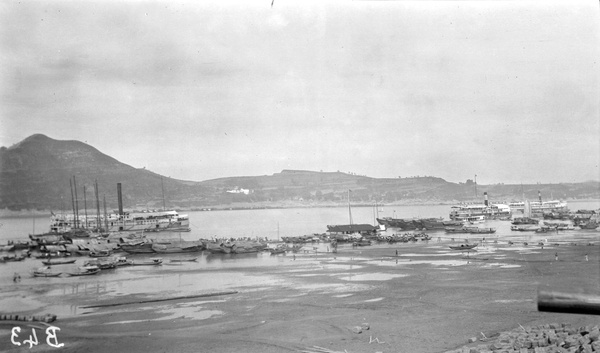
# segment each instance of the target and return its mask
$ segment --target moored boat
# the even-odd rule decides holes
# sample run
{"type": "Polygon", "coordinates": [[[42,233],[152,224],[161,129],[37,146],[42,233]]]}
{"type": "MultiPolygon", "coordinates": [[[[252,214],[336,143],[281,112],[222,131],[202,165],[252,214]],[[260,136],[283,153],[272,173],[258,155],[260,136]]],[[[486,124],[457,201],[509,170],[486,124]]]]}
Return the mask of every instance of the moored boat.
{"type": "Polygon", "coordinates": [[[174,259],[170,259],[170,262],[196,262],[197,260],[197,259],[195,256],[194,258],[174,259]]]}
{"type": "Polygon", "coordinates": [[[489,203],[487,192],[484,192],[484,204],[463,204],[452,206],[451,211],[449,216],[451,220],[460,221],[473,221],[472,217],[483,218],[483,220],[488,219],[506,219],[512,215],[509,205],[498,203],[489,203]]]}
{"type": "Polygon", "coordinates": [[[453,246],[449,246],[450,249],[455,250],[470,250],[476,247],[478,245],[476,244],[460,244],[462,245],[453,246]]]}
{"type": "Polygon", "coordinates": [[[123,256],[115,258],[115,264],[117,267],[124,266],[128,266],[133,264],[133,260],[130,260],[125,257],[121,257],[123,256]]]}
{"type": "Polygon", "coordinates": [[[93,250],[89,252],[88,256],[93,257],[99,258],[100,257],[108,257],[112,255],[112,251],[108,250],[97,250],[95,251],[93,250]]]}
{"type": "Polygon", "coordinates": [[[369,246],[373,243],[369,240],[361,239],[363,240],[356,241],[352,243],[353,248],[354,247],[361,246],[369,246]]]}
{"type": "Polygon", "coordinates": [[[265,249],[267,250],[273,255],[285,253],[288,249],[286,245],[285,244],[281,244],[273,248],[269,248],[265,249]]]}
{"type": "Polygon", "coordinates": [[[113,258],[105,257],[101,257],[103,258],[98,258],[85,261],[84,264],[85,267],[90,267],[95,266],[102,270],[105,269],[111,269],[117,267],[116,263],[117,261],[113,258]]]}
{"type": "Polygon", "coordinates": [[[163,259],[161,258],[153,258],[148,261],[139,262],[133,261],[134,262],[130,265],[133,266],[153,266],[162,265],[163,259]]]}
{"type": "Polygon", "coordinates": [[[465,227],[465,229],[467,233],[482,234],[488,234],[495,233],[497,229],[493,228],[473,227],[465,227]]]}
{"type": "Polygon", "coordinates": [[[535,214],[541,216],[545,214],[563,214],[568,212],[568,206],[566,202],[558,200],[542,201],[541,191],[538,191],[538,201],[530,201],[512,202],[508,204],[511,210],[519,212],[535,214]]]}
{"type": "Polygon", "coordinates": [[[124,251],[130,254],[147,253],[155,253],[152,242],[138,242],[140,243],[130,244],[125,243],[120,245],[120,248],[124,251]]]}
{"type": "Polygon", "coordinates": [[[593,230],[599,227],[600,226],[597,222],[593,221],[590,221],[586,222],[582,222],[578,225],[581,229],[592,230],[593,230]]]}
{"type": "Polygon", "coordinates": [[[46,267],[39,268],[33,271],[33,276],[36,277],[58,277],[63,273],[59,272],[52,272],[50,267],[48,266],[44,266],[46,267]]]}
{"type": "Polygon", "coordinates": [[[377,222],[381,225],[385,226],[387,228],[399,228],[403,230],[412,230],[416,229],[416,225],[414,221],[411,219],[403,219],[387,217],[383,217],[385,218],[376,218],[377,222]]]}
{"type": "Polygon", "coordinates": [[[94,275],[100,272],[100,268],[96,266],[83,266],[78,268],[78,272],[71,272],[67,273],[67,275],[72,276],[79,276],[94,275]]]}
{"type": "Polygon", "coordinates": [[[7,262],[22,261],[28,256],[26,256],[22,254],[20,255],[16,254],[14,255],[0,255],[0,262],[7,262]]]}
{"type": "Polygon", "coordinates": [[[510,227],[512,231],[535,231],[540,227],[533,225],[514,225],[510,227]]]}
{"type": "Polygon", "coordinates": [[[539,222],[539,220],[529,217],[515,217],[511,222],[511,224],[516,225],[534,224],[538,224],[539,222]]]}
{"type": "MultiPolygon", "coordinates": [[[[189,219],[187,215],[181,215],[176,211],[172,210],[170,211],[125,212],[108,214],[105,218],[102,214],[99,219],[97,215],[88,215],[87,218],[81,215],[75,216],[68,214],[52,214],[50,221],[50,234],[67,234],[74,237],[81,237],[82,235],[73,232],[84,223],[88,229],[103,229],[105,233],[124,231],[143,231],[147,232],[176,231],[186,232],[191,231],[189,224],[189,219]]],[[[89,231],[87,235],[89,238],[89,231]]]]}
{"type": "Polygon", "coordinates": [[[71,264],[75,263],[76,261],[76,259],[49,259],[47,260],[43,260],[42,263],[49,266],[52,265],[71,264]]]}
{"type": "Polygon", "coordinates": [[[157,253],[183,253],[198,252],[203,250],[204,246],[196,244],[188,243],[186,244],[182,243],[176,244],[152,244],[152,250],[157,253]]]}

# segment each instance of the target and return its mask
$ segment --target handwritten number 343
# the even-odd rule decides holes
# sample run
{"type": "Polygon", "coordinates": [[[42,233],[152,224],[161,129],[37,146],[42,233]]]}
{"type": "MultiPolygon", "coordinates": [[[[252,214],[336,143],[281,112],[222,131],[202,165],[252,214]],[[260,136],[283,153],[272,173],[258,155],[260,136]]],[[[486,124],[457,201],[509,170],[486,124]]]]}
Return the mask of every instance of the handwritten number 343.
{"type": "MultiPolygon", "coordinates": [[[[60,331],[60,328],[54,326],[50,326],[45,330],[46,336],[46,343],[50,346],[56,348],[64,347],[64,343],[58,343],[56,331],[60,331]]],[[[29,348],[39,344],[37,337],[36,332],[34,328],[32,328],[32,335],[30,335],[28,340],[24,340],[22,343],[25,344],[29,344],[29,348]]],[[[17,326],[12,328],[11,340],[12,344],[17,346],[21,346],[21,343],[16,340],[18,337],[18,333],[21,333],[21,328],[17,326]]]]}

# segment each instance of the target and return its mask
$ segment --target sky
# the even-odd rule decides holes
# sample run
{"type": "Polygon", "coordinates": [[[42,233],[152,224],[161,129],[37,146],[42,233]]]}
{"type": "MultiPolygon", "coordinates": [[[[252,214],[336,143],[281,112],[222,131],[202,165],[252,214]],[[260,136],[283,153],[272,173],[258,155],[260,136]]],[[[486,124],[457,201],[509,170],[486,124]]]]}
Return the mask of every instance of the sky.
{"type": "Polygon", "coordinates": [[[0,6],[0,146],[9,147],[37,132],[57,140],[79,140],[124,163],[178,179],[199,181],[232,176],[270,175],[285,169],[347,172],[379,178],[433,176],[460,183],[477,176],[478,184],[579,182],[600,179],[600,86],[599,81],[600,39],[599,2],[578,0],[550,1],[230,1],[214,1],[77,1],[3,2],[0,6]]]}

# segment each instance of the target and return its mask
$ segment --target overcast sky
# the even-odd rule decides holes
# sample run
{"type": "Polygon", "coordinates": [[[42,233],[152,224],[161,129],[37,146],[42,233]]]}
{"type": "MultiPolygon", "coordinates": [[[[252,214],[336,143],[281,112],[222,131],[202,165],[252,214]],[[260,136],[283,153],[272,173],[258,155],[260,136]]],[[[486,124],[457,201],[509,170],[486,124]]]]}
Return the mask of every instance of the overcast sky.
{"type": "Polygon", "coordinates": [[[219,177],[274,174],[284,169],[295,169],[351,172],[372,177],[437,176],[456,183],[475,176],[480,184],[500,183],[575,182],[600,179],[599,57],[600,29],[598,1],[292,1],[288,0],[237,2],[219,0],[214,2],[79,1],[3,2],[0,6],[0,145],[8,147],[37,132],[58,140],[80,140],[129,165],[179,179],[202,181],[219,177]]]}

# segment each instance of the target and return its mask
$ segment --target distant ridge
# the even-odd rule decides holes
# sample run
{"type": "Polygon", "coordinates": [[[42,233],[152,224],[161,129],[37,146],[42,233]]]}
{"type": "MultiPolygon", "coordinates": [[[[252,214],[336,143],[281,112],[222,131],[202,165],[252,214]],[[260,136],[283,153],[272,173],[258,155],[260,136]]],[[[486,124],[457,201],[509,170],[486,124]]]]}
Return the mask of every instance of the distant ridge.
{"type": "Polygon", "coordinates": [[[74,175],[77,182],[79,202],[81,209],[86,201],[89,210],[95,202],[93,189],[94,181],[98,181],[100,198],[106,197],[109,210],[116,208],[116,184],[122,184],[125,209],[163,208],[162,188],[164,192],[166,208],[187,209],[222,208],[299,207],[346,205],[348,190],[352,190],[351,195],[353,204],[394,203],[428,203],[481,202],[483,192],[488,192],[490,200],[508,200],[537,199],[538,189],[546,200],[552,197],[561,199],[580,198],[600,198],[600,182],[522,185],[479,185],[475,188],[473,182],[452,183],[436,177],[391,178],[374,178],[335,171],[331,172],[286,169],[271,175],[226,177],[199,182],[179,180],[165,177],[147,170],[133,167],[104,154],[92,146],[76,140],[56,140],[41,134],[35,134],[9,147],[0,147],[0,209],[19,210],[71,210],[71,195],[69,181],[74,175]],[[85,185],[86,191],[84,200],[83,189],[85,185]]]}

